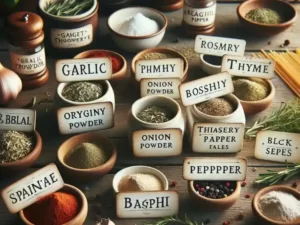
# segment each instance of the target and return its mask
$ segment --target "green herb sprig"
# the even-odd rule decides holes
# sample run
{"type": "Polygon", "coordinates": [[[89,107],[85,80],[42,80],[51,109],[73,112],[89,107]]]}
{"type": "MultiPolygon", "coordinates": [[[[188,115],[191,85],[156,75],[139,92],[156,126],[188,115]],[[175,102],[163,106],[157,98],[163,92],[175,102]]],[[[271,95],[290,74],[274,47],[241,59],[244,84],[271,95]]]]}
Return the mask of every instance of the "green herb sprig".
{"type": "Polygon", "coordinates": [[[184,220],[181,219],[176,216],[177,217],[167,217],[153,223],[148,223],[143,225],[204,225],[204,223],[199,224],[195,221],[191,221],[187,216],[186,214],[184,220]]]}
{"type": "Polygon", "coordinates": [[[85,12],[93,6],[94,0],[61,0],[63,1],[52,2],[48,2],[44,10],[48,13],[53,15],[60,16],[73,16],[81,14],[85,12]]]}
{"type": "Polygon", "coordinates": [[[280,108],[272,112],[270,116],[266,117],[263,118],[255,122],[255,124],[250,128],[248,128],[245,134],[245,138],[251,138],[249,139],[256,137],[258,131],[265,130],[277,131],[286,132],[299,133],[300,131],[300,99],[298,98],[294,100],[287,103],[282,103],[280,107],[280,108]]]}
{"type": "Polygon", "coordinates": [[[300,175],[300,164],[296,164],[295,166],[288,168],[288,166],[285,170],[279,171],[269,170],[268,169],[266,173],[259,174],[259,177],[256,181],[255,179],[255,183],[259,184],[270,185],[268,186],[276,184],[282,181],[285,181],[297,175],[300,175]]]}

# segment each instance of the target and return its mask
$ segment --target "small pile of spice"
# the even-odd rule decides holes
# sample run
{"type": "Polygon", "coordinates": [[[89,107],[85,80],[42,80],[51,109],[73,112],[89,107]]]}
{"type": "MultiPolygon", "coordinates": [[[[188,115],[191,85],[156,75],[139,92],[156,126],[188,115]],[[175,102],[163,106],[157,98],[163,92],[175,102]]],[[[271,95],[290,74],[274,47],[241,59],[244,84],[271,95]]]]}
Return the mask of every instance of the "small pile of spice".
{"type": "Polygon", "coordinates": [[[218,56],[208,55],[204,55],[203,58],[207,63],[217,66],[221,66],[222,61],[222,57],[218,56]]]}
{"type": "Polygon", "coordinates": [[[78,145],[67,154],[64,159],[65,163],[70,166],[75,168],[82,169],[88,169],[97,167],[103,165],[108,159],[108,158],[104,150],[99,146],[95,144],[91,143],[82,143],[78,145]]]}
{"type": "Polygon", "coordinates": [[[87,58],[96,58],[107,57],[111,59],[112,63],[112,67],[113,73],[119,72],[123,65],[122,60],[117,57],[111,54],[104,52],[96,52],[98,53],[94,53],[88,56],[87,58]]]}
{"type": "Polygon", "coordinates": [[[194,51],[194,48],[190,48],[188,47],[177,49],[174,45],[173,49],[180,53],[189,61],[196,60],[200,60],[200,54],[194,51]]]}
{"type": "Polygon", "coordinates": [[[156,52],[148,52],[150,53],[145,53],[145,54],[141,56],[140,60],[151,60],[162,59],[173,58],[175,57],[168,54],[156,52]]]}
{"type": "Polygon", "coordinates": [[[62,96],[69,100],[76,102],[87,102],[95,100],[103,96],[104,92],[104,89],[102,83],[96,82],[75,82],[66,86],[62,91],[62,96]]]}
{"type": "Polygon", "coordinates": [[[196,103],[196,108],[200,111],[208,115],[215,116],[224,116],[233,113],[234,109],[231,103],[226,99],[221,97],[219,98],[214,98],[204,102],[197,104],[196,103]]]}
{"type": "Polygon", "coordinates": [[[256,101],[261,100],[267,97],[269,93],[269,89],[267,84],[263,79],[257,78],[239,78],[233,80],[234,89],[234,93],[232,93],[241,100],[248,101],[256,101]]]}
{"type": "Polygon", "coordinates": [[[24,214],[27,219],[32,223],[36,225],[62,225],[70,221],[76,217],[80,210],[80,204],[75,196],[69,193],[61,192],[56,192],[45,197],[39,200],[32,205],[24,209],[24,214]]]}
{"type": "Polygon", "coordinates": [[[256,9],[250,10],[245,16],[245,18],[251,21],[264,24],[278,24],[282,22],[283,20],[280,14],[274,10],[273,9],[265,8],[258,8],[256,9]]]}
{"type": "Polygon", "coordinates": [[[33,149],[33,144],[32,137],[29,136],[22,132],[14,131],[0,131],[0,162],[3,163],[8,163],[16,161],[21,159],[28,155],[33,149]]]}
{"type": "Polygon", "coordinates": [[[232,194],[235,191],[236,187],[236,182],[226,181],[194,181],[194,188],[197,193],[205,197],[215,199],[220,199],[225,198],[232,194]]]}
{"type": "Polygon", "coordinates": [[[163,123],[168,121],[172,119],[174,116],[170,111],[165,108],[157,106],[152,106],[143,110],[137,114],[137,117],[141,120],[150,123],[163,123]]]}
{"type": "Polygon", "coordinates": [[[125,192],[144,191],[158,191],[163,190],[163,186],[160,180],[156,176],[151,174],[147,174],[137,173],[138,174],[133,174],[125,176],[120,180],[118,187],[119,192],[125,192]]]}
{"type": "Polygon", "coordinates": [[[149,18],[140,13],[137,13],[137,14],[131,17],[120,24],[117,29],[118,29],[118,33],[128,36],[145,36],[153,34],[159,31],[160,27],[156,21],[149,18]]]}
{"type": "Polygon", "coordinates": [[[293,221],[300,218],[300,201],[292,195],[291,194],[279,191],[272,191],[260,197],[259,202],[259,209],[263,215],[273,220],[281,222],[288,222],[293,221]]]}

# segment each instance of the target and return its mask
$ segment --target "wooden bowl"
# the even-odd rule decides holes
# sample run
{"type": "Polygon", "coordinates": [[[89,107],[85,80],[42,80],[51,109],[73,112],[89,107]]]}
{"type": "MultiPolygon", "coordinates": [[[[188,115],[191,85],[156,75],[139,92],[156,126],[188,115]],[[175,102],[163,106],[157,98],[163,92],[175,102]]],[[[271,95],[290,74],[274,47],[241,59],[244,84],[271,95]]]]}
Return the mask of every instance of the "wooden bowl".
{"type": "Polygon", "coordinates": [[[261,100],[257,101],[248,101],[240,100],[242,106],[246,115],[249,115],[258,113],[265,110],[266,109],[271,105],[273,100],[275,96],[275,88],[271,81],[270,80],[266,80],[264,81],[268,84],[270,92],[268,96],[265,98],[261,100]]]}
{"type": "Polygon", "coordinates": [[[251,32],[252,32],[258,35],[265,36],[271,36],[282,32],[291,26],[295,22],[297,17],[297,13],[294,7],[290,4],[286,2],[277,0],[252,0],[250,1],[245,1],[239,5],[237,9],[237,13],[240,21],[244,28],[251,32]],[[284,22],[277,24],[264,24],[253,22],[245,18],[245,15],[251,10],[257,8],[268,8],[272,9],[276,11],[284,18],[284,22]]]}
{"type": "Polygon", "coordinates": [[[89,58],[90,55],[100,53],[106,53],[113,56],[117,58],[121,61],[122,65],[121,69],[117,72],[112,75],[112,80],[116,80],[121,78],[125,76],[127,69],[127,63],[125,58],[121,55],[113,51],[98,49],[93,49],[95,50],[90,50],[82,52],[78,54],[73,58],[77,59],[84,58],[89,58]]]}
{"type": "Polygon", "coordinates": [[[35,163],[38,158],[40,155],[42,148],[42,139],[39,133],[40,132],[34,131],[33,134],[35,145],[35,146],[32,151],[28,155],[21,159],[17,161],[9,163],[0,163],[0,168],[1,176],[3,172],[3,175],[10,175],[11,173],[15,173],[21,171],[28,168],[35,163]]]}
{"type": "Polygon", "coordinates": [[[197,193],[194,188],[194,181],[188,181],[188,191],[190,196],[199,207],[201,210],[210,211],[218,211],[225,210],[229,208],[234,205],[239,198],[240,198],[241,186],[240,182],[236,182],[236,188],[234,192],[232,194],[225,198],[221,199],[213,199],[205,197],[197,193]]]}
{"type": "Polygon", "coordinates": [[[113,145],[110,140],[95,133],[87,133],[74,136],[65,141],[59,148],[57,154],[59,164],[64,174],[70,177],[76,177],[77,180],[91,180],[99,178],[111,171],[115,164],[117,157],[117,150],[113,145]],[[109,157],[106,163],[97,167],[88,169],[81,169],[75,168],[70,166],[65,163],[64,159],[67,153],[75,147],[84,142],[88,142],[98,144],[102,146],[109,157]]]}
{"type": "Polygon", "coordinates": [[[294,189],[286,186],[278,185],[274,185],[276,186],[272,186],[261,189],[259,192],[257,192],[252,201],[252,210],[255,216],[256,216],[264,223],[260,223],[265,225],[269,224],[276,225],[299,225],[300,223],[300,219],[294,220],[296,221],[286,222],[281,222],[270,219],[264,215],[262,213],[260,210],[258,205],[260,197],[272,191],[281,191],[287,193],[288,193],[294,196],[299,200],[300,200],[300,193],[294,189]]]}
{"type": "MultiPolygon", "coordinates": [[[[81,204],[81,209],[75,218],[74,218],[70,221],[62,225],[80,225],[84,224],[85,221],[87,216],[88,210],[88,205],[87,200],[84,194],[84,193],[74,186],[68,185],[70,184],[65,184],[63,188],[60,191],[68,193],[75,195],[80,202],[81,204]]],[[[24,214],[23,209],[20,213],[21,220],[27,225],[34,225],[34,224],[27,220],[27,219],[24,214]]]]}

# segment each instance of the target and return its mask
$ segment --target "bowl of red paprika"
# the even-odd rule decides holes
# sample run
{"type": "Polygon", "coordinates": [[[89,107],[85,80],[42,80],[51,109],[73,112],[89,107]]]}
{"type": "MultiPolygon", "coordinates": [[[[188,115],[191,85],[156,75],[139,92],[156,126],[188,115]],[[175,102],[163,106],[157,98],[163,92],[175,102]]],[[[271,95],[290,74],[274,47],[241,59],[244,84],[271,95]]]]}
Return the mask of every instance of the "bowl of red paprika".
{"type": "Polygon", "coordinates": [[[127,67],[127,63],[124,57],[121,55],[115,52],[107,50],[97,49],[93,49],[95,50],[90,50],[82,52],[76,55],[74,58],[78,59],[83,58],[87,58],[108,57],[111,59],[112,63],[113,71],[112,80],[116,80],[122,78],[126,73],[127,67]]]}

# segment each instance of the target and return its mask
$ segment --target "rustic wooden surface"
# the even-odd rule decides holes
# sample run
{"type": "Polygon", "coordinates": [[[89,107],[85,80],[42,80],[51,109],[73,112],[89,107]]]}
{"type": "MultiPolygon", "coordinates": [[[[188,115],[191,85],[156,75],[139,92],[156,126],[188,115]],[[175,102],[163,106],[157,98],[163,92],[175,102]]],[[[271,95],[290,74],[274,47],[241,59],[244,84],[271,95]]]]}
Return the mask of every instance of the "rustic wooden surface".
{"type": "MultiPolygon", "coordinates": [[[[245,140],[244,147],[239,154],[218,154],[222,157],[247,157],[249,167],[247,180],[248,184],[242,191],[241,197],[237,204],[223,212],[205,213],[199,212],[195,206],[191,205],[187,190],[187,182],[182,179],[181,166],[184,158],[188,156],[217,156],[206,154],[198,154],[192,153],[189,143],[185,140],[183,154],[177,157],[159,158],[134,158],[128,145],[127,134],[128,123],[126,119],[132,103],[139,98],[138,90],[133,88],[130,73],[130,64],[133,54],[126,53],[116,48],[108,34],[106,26],[106,18],[101,17],[99,28],[100,32],[97,38],[97,42],[94,47],[115,50],[126,56],[128,67],[126,77],[118,82],[113,82],[116,99],[115,128],[97,132],[101,135],[109,137],[117,147],[119,155],[117,163],[113,171],[101,179],[93,183],[81,184],[76,184],[76,180],[68,180],[67,182],[77,185],[86,191],[90,209],[86,225],[94,225],[97,219],[97,206],[101,202],[104,208],[103,214],[110,217],[119,225],[141,225],[155,220],[116,220],[114,212],[114,201],[111,188],[111,183],[114,173],[120,169],[132,165],[149,165],[154,166],[164,172],[170,181],[176,180],[179,184],[175,189],[179,191],[181,204],[181,216],[185,213],[199,222],[209,217],[212,225],[220,225],[225,221],[230,220],[236,224],[253,224],[257,222],[251,213],[251,199],[245,199],[247,193],[254,194],[260,187],[251,185],[259,172],[263,172],[268,167],[284,167],[283,164],[257,160],[253,157],[255,140],[245,140]],[[246,218],[240,222],[236,220],[241,210],[246,218]],[[251,167],[257,167],[257,171],[253,172],[251,167]],[[95,199],[98,194],[100,199],[95,199]]],[[[260,38],[249,34],[240,26],[236,13],[237,3],[219,3],[217,15],[217,36],[244,38],[247,42],[247,55],[252,51],[258,51],[262,48],[281,50],[280,46],[287,38],[291,43],[288,49],[293,49],[300,46],[299,36],[300,32],[300,17],[293,26],[283,33],[270,38],[260,38]]],[[[38,113],[37,124],[37,129],[42,135],[44,144],[42,154],[34,166],[16,177],[0,178],[0,190],[20,177],[52,162],[56,162],[56,154],[58,146],[70,136],[59,136],[58,131],[55,112],[58,104],[45,103],[34,106],[38,113]]],[[[182,18],[182,11],[167,13],[169,24],[168,30],[160,46],[179,49],[186,48],[192,48],[195,40],[182,37],[180,26],[182,18]],[[178,38],[179,42],[174,41],[178,38]]],[[[35,90],[23,91],[15,102],[8,107],[22,107],[29,103],[34,96],[39,100],[46,98],[46,92],[55,97],[57,84],[55,80],[54,65],[55,59],[47,56],[47,64],[50,71],[50,81],[44,86],[35,90]]],[[[276,89],[276,96],[271,107],[258,115],[247,118],[247,125],[252,125],[255,120],[268,114],[274,109],[278,108],[282,102],[292,100],[295,96],[285,84],[276,76],[272,81],[276,89]]],[[[10,215],[1,201],[0,206],[0,225],[16,225],[21,224],[17,215],[10,215]]],[[[206,75],[201,70],[198,59],[194,59],[189,62],[190,68],[188,77],[189,81],[206,75]]],[[[8,47],[5,37],[0,35],[0,62],[5,66],[9,67],[8,47]]],[[[300,12],[300,4],[294,4],[299,14],[300,12]]]]}

